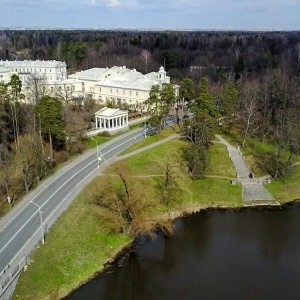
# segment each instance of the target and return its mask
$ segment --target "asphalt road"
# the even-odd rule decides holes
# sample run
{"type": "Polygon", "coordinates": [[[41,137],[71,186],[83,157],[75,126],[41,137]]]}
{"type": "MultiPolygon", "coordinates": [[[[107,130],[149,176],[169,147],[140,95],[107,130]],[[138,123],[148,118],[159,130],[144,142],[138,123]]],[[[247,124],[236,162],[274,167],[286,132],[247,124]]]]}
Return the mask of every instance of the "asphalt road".
{"type": "MultiPolygon", "coordinates": [[[[54,211],[60,208],[61,204],[70,197],[74,198],[76,195],[87,182],[97,172],[98,168],[97,152],[96,148],[84,157],[80,157],[68,167],[58,174],[52,176],[45,186],[38,188],[35,194],[27,199],[26,204],[12,212],[6,220],[0,224],[0,272],[5,269],[18,252],[28,241],[34,234],[37,231],[41,230],[41,225],[39,207],[42,213],[43,230],[47,231],[49,227],[48,221],[51,217],[54,211]]],[[[129,133],[124,136],[106,144],[102,147],[99,147],[100,151],[99,155],[103,155],[102,164],[138,141],[144,138],[144,131],[142,128],[129,133]]]]}
{"type": "MultiPolygon", "coordinates": [[[[31,251],[34,248],[36,243],[32,241],[32,237],[39,233],[42,238],[42,232],[46,232],[55,221],[59,215],[63,212],[81,190],[98,172],[98,155],[103,157],[101,164],[105,167],[106,162],[135,143],[145,138],[144,128],[139,128],[114,139],[100,147],[98,154],[96,148],[83,155],[71,163],[49,178],[41,185],[37,189],[31,193],[0,222],[0,275],[4,277],[5,272],[3,270],[7,269],[11,266],[19,263],[20,250],[24,251],[24,245],[29,245],[31,251]]],[[[166,126],[174,124],[175,118],[170,117],[166,121],[166,126]]],[[[150,135],[155,131],[151,127],[146,130],[146,135],[150,135]]],[[[24,255],[29,252],[28,248],[24,255]]]]}

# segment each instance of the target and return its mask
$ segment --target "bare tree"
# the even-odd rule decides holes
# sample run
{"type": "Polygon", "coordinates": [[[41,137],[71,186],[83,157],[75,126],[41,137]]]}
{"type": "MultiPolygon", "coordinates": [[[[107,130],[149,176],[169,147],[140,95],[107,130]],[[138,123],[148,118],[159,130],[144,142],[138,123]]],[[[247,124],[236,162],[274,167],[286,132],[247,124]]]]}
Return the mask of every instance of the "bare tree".
{"type": "Polygon", "coordinates": [[[145,73],[149,72],[148,71],[148,67],[149,63],[151,60],[151,52],[145,49],[144,48],[141,52],[140,57],[145,64],[145,73]]]}
{"type": "Polygon", "coordinates": [[[56,92],[56,96],[59,100],[63,101],[61,102],[67,106],[68,106],[71,101],[73,101],[73,93],[72,86],[68,85],[70,84],[63,84],[55,87],[56,92]]]}
{"type": "Polygon", "coordinates": [[[148,194],[143,185],[139,184],[138,180],[129,172],[127,167],[122,161],[109,168],[113,171],[113,176],[106,176],[105,183],[98,186],[92,194],[90,198],[92,202],[104,209],[103,217],[108,218],[110,222],[108,222],[114,226],[114,230],[121,231],[122,233],[134,236],[143,235],[148,235],[153,236],[156,229],[161,228],[166,232],[172,232],[173,227],[172,223],[150,213],[150,209],[155,209],[158,203],[155,199],[151,199],[147,196],[148,194]]]}
{"type": "Polygon", "coordinates": [[[33,73],[27,77],[27,80],[25,86],[26,92],[26,96],[33,105],[37,104],[42,97],[46,95],[48,91],[46,89],[47,85],[46,83],[46,79],[44,75],[41,75],[33,73]]]}
{"type": "Polygon", "coordinates": [[[258,131],[260,127],[258,120],[258,84],[252,81],[245,83],[242,93],[240,109],[238,112],[238,116],[242,121],[243,130],[244,134],[242,145],[244,148],[248,135],[252,135],[258,131]]]}

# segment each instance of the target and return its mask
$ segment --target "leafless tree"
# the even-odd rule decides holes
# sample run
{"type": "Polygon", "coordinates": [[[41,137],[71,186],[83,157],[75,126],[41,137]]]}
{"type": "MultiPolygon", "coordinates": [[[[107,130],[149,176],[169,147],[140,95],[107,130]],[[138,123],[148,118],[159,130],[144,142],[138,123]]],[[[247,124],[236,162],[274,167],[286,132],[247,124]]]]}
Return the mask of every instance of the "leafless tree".
{"type": "Polygon", "coordinates": [[[41,98],[42,97],[48,93],[47,88],[46,79],[44,75],[41,75],[33,73],[28,76],[25,86],[26,92],[26,96],[33,105],[37,104],[41,98]]]}
{"type": "Polygon", "coordinates": [[[247,137],[254,134],[259,130],[260,126],[258,119],[258,84],[252,81],[245,83],[242,91],[241,100],[240,110],[238,112],[238,118],[240,118],[242,122],[243,130],[244,134],[243,138],[242,147],[244,147],[246,143],[247,137]]]}

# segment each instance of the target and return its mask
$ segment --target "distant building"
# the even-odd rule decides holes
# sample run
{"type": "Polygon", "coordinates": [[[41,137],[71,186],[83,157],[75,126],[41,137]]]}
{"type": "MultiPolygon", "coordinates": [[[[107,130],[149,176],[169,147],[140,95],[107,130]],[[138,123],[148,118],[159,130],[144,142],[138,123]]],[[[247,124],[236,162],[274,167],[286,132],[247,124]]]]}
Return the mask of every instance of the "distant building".
{"type": "Polygon", "coordinates": [[[0,63],[0,83],[8,84],[6,83],[10,82],[11,78],[11,76],[14,74],[18,74],[15,72],[10,71],[10,69],[6,67],[2,66],[1,65],[0,63]]]}
{"type": "MultiPolygon", "coordinates": [[[[121,107],[125,107],[146,110],[146,106],[145,101],[149,99],[150,88],[154,85],[160,85],[164,83],[170,83],[170,77],[166,75],[166,71],[161,66],[158,72],[152,72],[144,75],[134,69],[129,69],[124,66],[121,67],[117,66],[110,68],[94,68],[79,72],[68,76],[69,79],[77,80],[82,83],[82,88],[81,92],[102,104],[112,103],[121,107]]],[[[178,94],[179,86],[175,85],[174,86],[176,94],[178,94]]]]}
{"type": "MultiPolygon", "coordinates": [[[[144,111],[147,109],[145,101],[149,99],[150,90],[153,85],[161,85],[165,83],[170,83],[170,79],[163,67],[160,67],[158,72],[152,72],[145,75],[135,69],[129,69],[124,66],[116,66],[109,68],[94,68],[74,73],[67,77],[67,71],[65,62],[52,60],[48,61],[34,61],[26,60],[22,61],[0,61],[0,78],[4,83],[8,83],[12,74],[17,74],[20,78],[22,82],[22,92],[25,96],[25,101],[35,103],[38,99],[44,95],[48,95],[59,98],[66,103],[74,99],[81,103],[87,96],[101,104],[105,105],[109,103],[124,108],[137,109],[144,111]],[[38,88],[30,86],[30,80],[33,74],[42,79],[39,84],[38,88]]],[[[174,85],[176,96],[179,92],[179,85],[174,85]]]]}
{"type": "Polygon", "coordinates": [[[67,67],[65,62],[52,60],[47,61],[39,60],[33,61],[29,60],[19,61],[7,61],[9,60],[4,61],[0,60],[0,67],[4,67],[8,69],[12,72],[17,73],[22,82],[25,86],[29,75],[34,74],[41,76],[46,80],[49,81],[62,80],[67,79],[67,71],[66,67],[67,67]]]}

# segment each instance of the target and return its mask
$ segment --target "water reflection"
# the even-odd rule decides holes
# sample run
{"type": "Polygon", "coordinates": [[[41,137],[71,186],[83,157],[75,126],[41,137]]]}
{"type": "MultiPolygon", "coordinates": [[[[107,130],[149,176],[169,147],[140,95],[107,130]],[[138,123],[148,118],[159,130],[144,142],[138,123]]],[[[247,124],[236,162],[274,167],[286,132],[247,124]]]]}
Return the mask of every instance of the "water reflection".
{"type": "Polygon", "coordinates": [[[85,285],[70,295],[68,299],[162,299],[299,299],[300,289],[298,282],[300,275],[300,240],[299,236],[300,218],[300,208],[275,211],[245,211],[241,212],[221,211],[202,213],[175,221],[176,231],[173,237],[165,237],[159,234],[155,241],[149,241],[141,245],[137,243],[135,253],[131,254],[125,262],[123,267],[110,274],[101,276],[85,285]]]}

